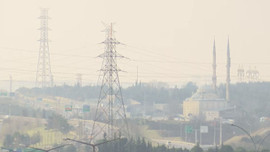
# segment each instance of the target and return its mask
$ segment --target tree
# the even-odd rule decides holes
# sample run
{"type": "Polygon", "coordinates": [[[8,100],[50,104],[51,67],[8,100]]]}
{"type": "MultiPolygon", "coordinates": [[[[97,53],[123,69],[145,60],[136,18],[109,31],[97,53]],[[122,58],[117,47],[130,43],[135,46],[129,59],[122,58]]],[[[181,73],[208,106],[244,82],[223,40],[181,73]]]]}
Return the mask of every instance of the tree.
{"type": "Polygon", "coordinates": [[[192,152],[203,152],[203,150],[199,145],[198,143],[197,145],[192,148],[191,151],[192,152]]]}
{"type": "Polygon", "coordinates": [[[8,148],[12,147],[13,139],[13,137],[12,136],[8,134],[8,135],[5,136],[3,144],[5,148],[6,147],[8,148]]]}
{"type": "Polygon", "coordinates": [[[56,129],[62,132],[63,133],[68,133],[71,129],[72,127],[68,124],[67,120],[60,115],[57,114],[53,114],[47,121],[47,129],[56,129]]]}
{"type": "Polygon", "coordinates": [[[39,143],[41,138],[40,133],[41,132],[38,132],[34,134],[30,137],[31,141],[30,139],[31,143],[29,144],[34,144],[39,143]]]}
{"type": "Polygon", "coordinates": [[[210,148],[206,151],[209,152],[217,152],[216,149],[210,148]]]}
{"type": "Polygon", "coordinates": [[[235,152],[246,152],[246,150],[242,147],[237,147],[235,150],[235,152]]]}
{"type": "Polygon", "coordinates": [[[228,145],[222,145],[222,146],[219,151],[220,152],[234,152],[234,151],[232,147],[228,145]]]}

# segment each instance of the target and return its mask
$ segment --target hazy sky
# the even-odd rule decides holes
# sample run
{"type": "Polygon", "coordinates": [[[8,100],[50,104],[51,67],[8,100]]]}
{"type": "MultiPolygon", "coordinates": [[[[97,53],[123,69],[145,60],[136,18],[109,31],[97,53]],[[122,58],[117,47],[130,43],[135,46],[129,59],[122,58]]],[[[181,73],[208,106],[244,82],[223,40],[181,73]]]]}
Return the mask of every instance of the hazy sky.
{"type": "Polygon", "coordinates": [[[83,83],[96,83],[101,65],[102,59],[94,58],[103,52],[103,44],[98,44],[104,40],[105,35],[101,32],[104,28],[102,22],[108,23],[115,22],[116,38],[125,45],[119,46],[117,50],[123,55],[131,60],[120,60],[119,67],[126,72],[119,75],[122,82],[135,82],[137,66],[139,70],[139,80],[146,82],[155,80],[179,84],[191,80],[195,80],[201,83],[209,83],[211,79],[211,70],[213,39],[216,39],[218,70],[218,82],[225,82],[226,49],[228,36],[230,37],[232,68],[232,80],[236,81],[237,69],[241,63],[246,70],[256,67],[260,72],[262,80],[270,80],[270,63],[269,59],[270,41],[270,0],[264,0],[7,0],[0,0],[0,81],[9,80],[9,75],[12,75],[14,80],[35,81],[39,47],[39,30],[40,22],[38,18],[42,7],[49,8],[49,15],[52,19],[48,22],[51,30],[49,34],[51,59],[52,72],[57,83],[65,81],[75,83],[77,73],[83,73],[83,83]]]}

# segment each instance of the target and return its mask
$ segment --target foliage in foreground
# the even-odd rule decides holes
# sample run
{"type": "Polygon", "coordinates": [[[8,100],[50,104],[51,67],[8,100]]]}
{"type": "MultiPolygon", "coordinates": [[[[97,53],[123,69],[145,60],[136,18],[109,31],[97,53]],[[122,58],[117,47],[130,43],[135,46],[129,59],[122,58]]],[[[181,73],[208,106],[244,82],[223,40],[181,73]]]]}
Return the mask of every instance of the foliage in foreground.
{"type": "MultiPolygon", "coordinates": [[[[200,146],[199,144],[198,144],[191,149],[191,150],[179,148],[170,147],[163,145],[153,146],[151,142],[148,142],[144,140],[146,139],[141,139],[139,138],[135,140],[133,139],[128,140],[125,138],[123,139],[118,140],[111,142],[106,143],[98,146],[98,151],[101,152],[252,152],[252,150],[246,150],[245,148],[239,147],[235,149],[228,145],[224,145],[223,144],[221,148],[215,147],[217,148],[211,148],[207,150],[203,150],[200,146]]],[[[84,145],[76,143],[76,144],[63,147],[57,150],[59,152],[87,152],[92,151],[92,147],[87,145],[84,145]]],[[[8,150],[8,148],[17,149],[16,145],[10,145],[12,146],[5,145],[8,150]]],[[[22,139],[21,141],[20,139],[21,143],[15,143],[20,147],[23,143],[22,139]]],[[[257,152],[269,152],[269,150],[261,150],[257,152]]],[[[30,149],[29,148],[25,148],[26,152],[30,149]]],[[[60,145],[55,145],[52,147],[56,147],[60,145]]],[[[99,141],[101,142],[105,141],[103,140],[104,141],[99,141]]]]}

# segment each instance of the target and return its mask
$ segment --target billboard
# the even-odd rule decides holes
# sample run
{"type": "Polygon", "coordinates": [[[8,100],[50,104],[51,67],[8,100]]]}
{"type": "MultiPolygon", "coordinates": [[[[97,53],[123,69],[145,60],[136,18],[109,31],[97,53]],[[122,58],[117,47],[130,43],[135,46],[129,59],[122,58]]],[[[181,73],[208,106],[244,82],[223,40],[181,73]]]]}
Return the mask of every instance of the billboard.
{"type": "Polygon", "coordinates": [[[90,106],[88,105],[83,105],[83,112],[90,112],[90,106]]]}
{"type": "Polygon", "coordinates": [[[68,112],[68,111],[72,111],[72,105],[65,105],[65,111],[68,112]]]}
{"type": "Polygon", "coordinates": [[[208,133],[208,126],[200,126],[200,133],[208,133]]]}
{"type": "Polygon", "coordinates": [[[185,133],[192,133],[193,131],[193,130],[192,126],[186,125],[185,126],[185,133]]]}

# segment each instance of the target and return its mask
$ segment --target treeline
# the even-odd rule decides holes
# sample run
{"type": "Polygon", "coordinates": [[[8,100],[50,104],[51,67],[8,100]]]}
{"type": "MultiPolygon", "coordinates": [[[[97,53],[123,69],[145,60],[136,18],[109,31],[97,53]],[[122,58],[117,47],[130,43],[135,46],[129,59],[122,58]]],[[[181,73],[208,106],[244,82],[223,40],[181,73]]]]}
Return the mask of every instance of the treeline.
{"type": "Polygon", "coordinates": [[[170,148],[164,145],[153,146],[151,142],[146,142],[145,139],[142,139],[138,138],[137,140],[131,139],[128,141],[127,139],[123,139],[116,141],[112,142],[99,146],[99,152],[109,152],[107,151],[114,152],[189,152],[189,150],[180,148],[170,148]]]}
{"type": "Polygon", "coordinates": [[[180,88],[176,87],[173,88],[159,87],[152,85],[147,85],[141,84],[129,87],[125,89],[123,89],[123,95],[125,98],[132,99],[142,102],[147,101],[145,102],[165,103],[181,103],[187,98],[191,96],[192,96],[192,94],[196,92],[197,88],[197,87],[194,83],[190,82],[180,88]]]}
{"type": "MultiPolygon", "coordinates": [[[[143,139],[138,138],[137,140],[132,139],[128,141],[127,139],[123,139],[118,141],[113,142],[102,145],[99,146],[99,152],[249,152],[250,150],[251,149],[246,149],[242,147],[238,147],[234,149],[234,148],[228,145],[223,145],[220,147],[210,148],[206,150],[202,149],[199,144],[198,144],[189,150],[190,149],[180,148],[174,148],[171,144],[166,145],[168,146],[162,145],[153,146],[151,142],[147,142],[143,139]]],[[[263,150],[257,150],[257,152],[270,152],[270,150],[266,149],[261,149],[263,150]]]]}
{"type": "Polygon", "coordinates": [[[13,133],[15,134],[7,134],[4,139],[3,146],[7,148],[14,148],[24,146],[29,146],[33,144],[39,143],[41,139],[40,133],[36,133],[31,136],[27,134],[22,134],[18,132],[13,133]]]}
{"type": "MultiPolygon", "coordinates": [[[[106,143],[107,144],[102,144],[98,146],[98,151],[101,152],[249,152],[250,150],[251,149],[247,150],[244,148],[240,147],[233,149],[231,146],[227,145],[223,145],[220,147],[210,148],[206,150],[203,150],[198,144],[191,149],[190,150],[185,148],[174,148],[173,146],[167,145],[168,146],[162,145],[155,145],[155,146],[150,142],[145,141],[144,139],[139,138],[137,139],[129,139],[131,140],[123,139],[106,143]]],[[[69,146],[62,148],[64,149],[59,149],[59,152],[69,152],[72,148],[73,152],[81,151],[80,152],[92,151],[92,147],[90,146],[80,145],[76,145],[80,147],[73,146],[69,146]]],[[[270,152],[270,151],[265,149],[263,150],[259,150],[256,152],[270,152]]]]}
{"type": "Polygon", "coordinates": [[[16,91],[18,92],[28,96],[32,96],[34,97],[47,95],[52,96],[58,96],[72,99],[82,101],[89,99],[94,99],[98,98],[100,86],[85,86],[81,87],[77,85],[75,86],[64,85],[62,86],[56,86],[49,88],[34,88],[30,89],[26,88],[21,88],[16,91]]]}
{"type": "MultiPolygon", "coordinates": [[[[133,99],[141,102],[145,101],[161,103],[164,102],[178,102],[180,103],[197,91],[197,87],[195,83],[190,82],[180,88],[176,87],[170,88],[163,86],[157,86],[149,84],[139,84],[131,86],[127,88],[122,88],[123,97],[126,99],[133,99]]],[[[269,94],[270,86],[270,82],[256,82],[252,83],[243,83],[231,84],[230,91],[231,101],[239,106],[249,106],[249,108],[257,112],[262,113],[261,108],[266,109],[265,106],[270,107],[268,104],[270,99],[270,92],[269,94]]],[[[54,96],[59,96],[83,101],[89,99],[97,99],[99,95],[100,86],[82,86],[84,87],[76,86],[72,86],[64,85],[62,86],[55,86],[51,88],[47,88],[43,89],[39,88],[34,88],[30,89],[26,88],[21,88],[17,90],[19,92],[29,96],[47,95],[54,96]]],[[[218,87],[218,93],[221,97],[225,98],[225,85],[223,84],[218,87]]]]}
{"type": "MultiPolygon", "coordinates": [[[[99,152],[248,152],[253,150],[248,150],[242,147],[235,148],[235,149],[228,145],[223,145],[220,147],[210,148],[206,150],[203,150],[198,144],[191,149],[175,148],[171,145],[154,145],[153,146],[151,142],[148,142],[144,139],[139,138],[135,140],[131,138],[130,141],[124,138],[119,140],[118,140],[111,142],[110,142],[97,146],[99,152]]],[[[14,135],[8,136],[5,139],[4,145],[3,145],[2,149],[7,149],[11,151],[14,151],[15,149],[19,149],[23,151],[41,151],[34,148],[30,148],[32,143],[33,144],[37,143],[40,139],[40,137],[38,133],[30,137],[28,135],[24,135],[19,133],[15,133],[14,135]]],[[[58,152],[84,152],[93,151],[92,146],[90,146],[82,144],[70,144],[66,146],[56,145],[50,148],[56,147],[59,147],[58,152]]],[[[263,150],[257,150],[257,152],[270,152],[270,150],[266,149],[261,149],[263,150]]],[[[104,142],[104,140],[103,140],[99,142],[104,142]]]]}
{"type": "MultiPolygon", "coordinates": [[[[122,88],[122,91],[124,99],[132,99],[136,100],[140,102],[146,102],[165,103],[176,102],[180,103],[197,91],[197,87],[194,83],[190,82],[180,88],[176,87],[173,88],[169,88],[165,86],[159,86],[148,84],[139,84],[131,86],[127,88],[122,88]]],[[[76,86],[71,86],[65,85],[61,86],[56,86],[49,88],[42,89],[40,88],[31,88],[33,89],[21,88],[16,91],[29,96],[39,96],[46,95],[55,96],[59,96],[76,100],[83,101],[89,99],[97,99],[99,95],[100,86],[82,86],[84,87],[76,86]]]]}
{"type": "Polygon", "coordinates": [[[0,101],[1,106],[0,107],[0,115],[5,115],[20,116],[29,117],[38,118],[42,118],[46,119],[53,115],[54,112],[51,110],[39,109],[35,109],[29,105],[20,105],[14,100],[9,99],[5,99],[5,101],[0,101]]]}
{"type": "MultiPolygon", "coordinates": [[[[265,116],[270,117],[270,111],[267,109],[270,109],[270,92],[269,94],[270,86],[270,82],[254,82],[252,83],[243,83],[231,84],[230,89],[230,93],[231,103],[236,106],[238,110],[242,110],[249,118],[256,117],[260,117],[265,116]]],[[[190,82],[180,88],[177,87],[171,88],[166,87],[166,85],[160,86],[148,84],[139,84],[131,86],[127,88],[122,89],[124,100],[133,99],[142,103],[147,102],[164,103],[168,103],[174,107],[178,107],[177,104],[181,104],[185,99],[192,96],[192,94],[196,92],[197,87],[194,83],[190,82]]],[[[55,96],[59,96],[73,99],[82,101],[90,99],[97,99],[99,94],[100,86],[86,86],[82,87],[78,86],[70,86],[65,85],[61,86],[55,86],[51,88],[47,88],[43,89],[39,88],[33,88],[31,89],[23,88],[16,90],[19,92],[29,96],[40,96],[44,95],[55,96]]],[[[223,84],[218,87],[218,93],[221,97],[225,98],[225,85],[223,84]]]]}
{"type": "MultiPolygon", "coordinates": [[[[269,112],[270,106],[270,91],[269,93],[270,87],[270,82],[251,82],[249,83],[242,83],[232,84],[230,87],[230,91],[231,103],[237,107],[240,110],[250,117],[254,117],[255,116],[260,117],[265,116],[270,117],[270,110],[269,112]]],[[[220,95],[224,98],[225,98],[225,85],[221,85],[219,88],[220,95]]]]}
{"type": "MultiPolygon", "coordinates": [[[[266,116],[270,117],[270,111],[267,109],[270,109],[270,92],[269,94],[270,86],[270,82],[254,82],[252,83],[243,83],[231,84],[230,89],[230,93],[231,103],[251,117],[259,117],[266,116]]],[[[191,95],[197,91],[197,87],[194,83],[190,82],[180,88],[176,87],[173,88],[169,88],[165,86],[159,86],[148,84],[139,84],[131,86],[127,88],[122,89],[124,100],[129,99],[133,99],[142,103],[147,102],[164,103],[168,103],[173,105],[180,104],[187,98],[193,96],[191,95]]],[[[97,99],[99,94],[100,86],[86,86],[82,87],[78,86],[70,86],[64,85],[62,86],[55,86],[51,88],[47,88],[43,89],[39,88],[33,88],[31,89],[23,88],[16,90],[19,92],[29,96],[43,96],[41,95],[59,96],[69,98],[82,101],[90,99],[97,99]]],[[[225,98],[225,85],[223,84],[218,87],[218,93],[221,97],[225,98]]]]}

